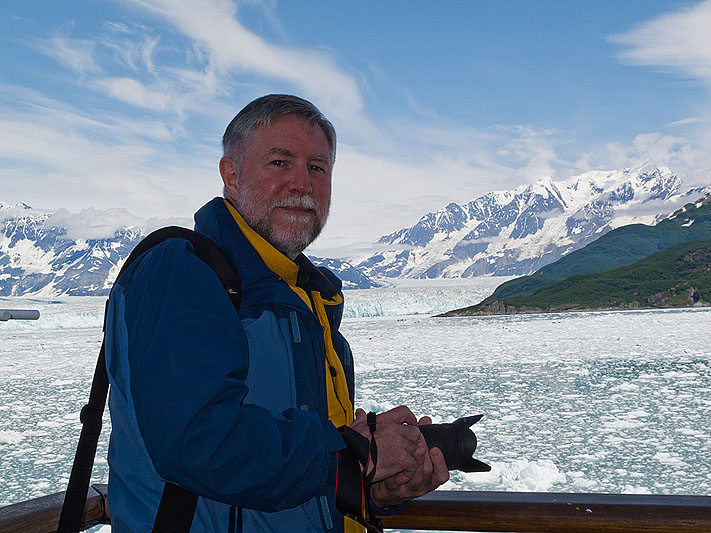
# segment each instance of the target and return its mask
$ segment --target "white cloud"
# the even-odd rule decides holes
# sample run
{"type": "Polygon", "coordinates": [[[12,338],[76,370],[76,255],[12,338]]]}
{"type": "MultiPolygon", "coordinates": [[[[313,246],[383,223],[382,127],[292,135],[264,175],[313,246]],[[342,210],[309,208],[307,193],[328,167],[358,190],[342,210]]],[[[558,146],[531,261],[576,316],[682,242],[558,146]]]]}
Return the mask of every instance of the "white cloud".
{"type": "MultiPolygon", "coordinates": [[[[143,219],[134,215],[128,210],[123,208],[99,209],[88,207],[74,213],[62,208],[53,213],[45,222],[46,227],[56,226],[66,228],[65,238],[73,240],[105,239],[113,237],[116,231],[128,227],[136,227],[141,228],[147,233],[159,228],[171,225],[193,228],[193,224],[190,218],[183,217],[161,218],[154,217],[147,219],[143,219]]],[[[16,216],[22,214],[15,208],[6,210],[16,216]]],[[[4,214],[4,209],[0,214],[4,214]]]]}
{"type": "Polygon", "coordinates": [[[687,117],[664,125],[666,127],[681,126],[685,126],[691,124],[700,124],[706,121],[701,117],[687,117]]]}
{"type": "Polygon", "coordinates": [[[189,45],[183,50],[178,49],[175,44],[163,45],[153,29],[139,24],[114,23],[109,21],[103,24],[92,39],[70,37],[73,26],[65,26],[56,34],[49,39],[34,39],[29,42],[33,49],[53,58],[72,72],[82,74],[77,82],[80,86],[92,88],[116,100],[141,108],[161,113],[169,111],[177,121],[183,120],[187,110],[197,110],[203,114],[210,111],[214,96],[220,92],[221,81],[216,78],[215,69],[203,52],[193,45],[189,45]],[[177,66],[168,64],[178,58],[177,66]]]}
{"type": "Polygon", "coordinates": [[[573,163],[573,168],[577,173],[581,173],[586,172],[592,169],[592,154],[588,152],[583,154],[578,160],[573,163]]]}
{"type": "MultiPolygon", "coordinates": [[[[100,26],[92,40],[69,37],[73,28],[65,27],[60,34],[48,41],[37,41],[34,48],[52,57],[68,68],[83,75],[79,82],[97,89],[118,101],[155,112],[171,112],[183,122],[190,111],[203,115],[225,106],[218,100],[223,97],[232,101],[236,89],[243,93],[245,87],[263,85],[266,91],[296,92],[314,101],[335,124],[341,133],[348,131],[363,139],[372,139],[378,131],[363,113],[364,102],[357,79],[340,67],[332,55],[320,50],[295,48],[271,43],[248,29],[239,21],[235,3],[228,0],[187,0],[175,3],[171,0],[119,0],[133,8],[138,7],[175,27],[189,41],[182,45],[181,40],[159,37],[165,32],[137,23],[107,21],[100,26]]],[[[274,4],[256,2],[272,27],[283,32],[274,15],[274,4]]],[[[247,93],[263,92],[259,89],[247,93]]]]}
{"type": "Polygon", "coordinates": [[[171,105],[176,100],[170,92],[162,87],[157,89],[149,88],[132,78],[121,77],[123,78],[104,78],[96,81],[97,85],[104,88],[109,95],[121,101],[137,106],[162,112],[176,107],[171,105]]]}
{"type": "Polygon", "coordinates": [[[141,217],[162,216],[167,213],[188,218],[205,198],[219,193],[219,178],[212,162],[219,158],[219,146],[203,146],[195,138],[188,148],[180,149],[172,133],[161,120],[143,118],[139,120],[106,112],[101,117],[89,116],[82,110],[41,97],[33,98],[34,92],[15,90],[18,100],[0,101],[0,180],[4,201],[23,201],[51,210],[63,207],[74,210],[89,206],[100,208],[123,206],[141,217]]]}
{"type": "Polygon", "coordinates": [[[500,129],[509,136],[509,141],[499,151],[499,155],[510,158],[516,170],[512,173],[510,180],[512,184],[531,183],[545,177],[555,177],[554,163],[559,162],[555,151],[552,137],[556,132],[552,130],[538,129],[528,125],[518,125],[500,129]]]}
{"type": "Polygon", "coordinates": [[[666,13],[638,25],[627,32],[610,37],[611,41],[621,45],[625,48],[618,56],[621,61],[628,64],[653,67],[700,81],[705,88],[695,114],[669,123],[663,127],[673,127],[683,135],[671,135],[654,132],[638,134],[627,147],[617,143],[607,144],[607,150],[610,162],[617,167],[628,166],[644,159],[652,159],[656,164],[667,166],[686,178],[688,184],[694,183],[707,185],[711,180],[711,109],[708,105],[711,85],[711,0],[705,0],[675,11],[666,13]]]}
{"type": "Polygon", "coordinates": [[[130,28],[129,25],[123,22],[109,21],[104,21],[102,26],[108,30],[113,33],[120,34],[126,34],[130,32],[130,28]]]}
{"type": "Polygon", "coordinates": [[[143,26],[129,26],[124,24],[119,31],[115,25],[108,25],[109,35],[103,35],[97,38],[97,42],[103,47],[110,51],[112,55],[111,59],[120,65],[129,69],[134,72],[145,70],[150,73],[155,73],[154,57],[160,40],[156,35],[151,35],[149,29],[143,26]]]}
{"type": "Polygon", "coordinates": [[[609,168],[624,168],[629,166],[629,159],[627,151],[618,143],[606,143],[605,147],[606,153],[606,157],[602,157],[609,162],[609,168]]]}
{"type": "Polygon", "coordinates": [[[68,32],[68,28],[66,27],[54,34],[48,41],[37,39],[30,41],[30,46],[36,51],[53,58],[74,72],[83,75],[89,73],[97,73],[101,71],[94,58],[95,41],[84,39],[75,39],[62,34],[68,32]]]}
{"type": "Polygon", "coordinates": [[[685,174],[689,169],[702,168],[708,164],[708,153],[700,146],[685,138],[662,134],[658,132],[652,132],[637,135],[628,146],[624,146],[619,143],[610,143],[606,144],[607,156],[612,168],[623,168],[632,166],[647,159],[652,161],[657,165],[666,166],[678,173],[685,174]]]}
{"type": "Polygon", "coordinates": [[[628,48],[619,54],[620,59],[628,64],[653,66],[680,73],[707,83],[711,82],[711,8],[711,0],[707,0],[678,11],[665,14],[641,24],[626,33],[610,37],[611,41],[624,45],[628,48]]]}
{"type": "Polygon", "coordinates": [[[124,0],[130,4],[140,6],[174,25],[189,38],[201,43],[209,52],[210,59],[219,70],[224,73],[235,70],[247,72],[294,84],[309,98],[313,98],[326,113],[340,117],[351,117],[359,115],[363,107],[363,101],[358,85],[353,77],[339,69],[334,59],[326,53],[305,49],[299,50],[271,44],[242,25],[236,17],[236,9],[233,3],[227,0],[187,0],[175,3],[171,0],[124,0]]]}
{"type": "MultiPolygon", "coordinates": [[[[26,216],[28,212],[28,207],[31,209],[31,206],[28,206],[24,203],[10,204],[0,201],[0,222],[4,221],[5,219],[26,216]]],[[[43,212],[39,210],[32,210],[33,213],[38,214],[43,212]]]]}
{"type": "Polygon", "coordinates": [[[113,237],[117,230],[127,226],[140,225],[140,220],[132,215],[125,209],[98,210],[92,207],[83,209],[77,213],[71,213],[65,209],[60,209],[51,215],[44,224],[48,227],[54,226],[67,228],[66,238],[71,240],[84,239],[100,239],[113,237]]]}

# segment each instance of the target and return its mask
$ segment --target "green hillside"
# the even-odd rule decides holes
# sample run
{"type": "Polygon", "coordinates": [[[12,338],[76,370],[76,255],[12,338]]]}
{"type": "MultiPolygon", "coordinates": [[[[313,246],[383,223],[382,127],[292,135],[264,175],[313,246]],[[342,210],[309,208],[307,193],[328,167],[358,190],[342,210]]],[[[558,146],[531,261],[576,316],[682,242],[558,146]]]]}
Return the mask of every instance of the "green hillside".
{"type": "Polygon", "coordinates": [[[699,239],[711,239],[711,195],[706,195],[703,199],[687,205],[655,226],[636,224],[621,227],[609,232],[597,240],[583,248],[570,253],[557,261],[543,267],[531,275],[514,279],[500,285],[486,301],[505,299],[515,296],[531,294],[542,288],[575,275],[604,272],[614,268],[631,264],[658,251],[678,243],[699,239]]]}
{"type": "Polygon", "coordinates": [[[630,265],[599,273],[573,276],[539,290],[532,294],[507,298],[503,300],[488,300],[475,306],[448,312],[441,316],[459,316],[520,313],[553,312],[574,310],[659,308],[697,306],[711,306],[711,238],[681,243],[664,249],[630,265]]]}

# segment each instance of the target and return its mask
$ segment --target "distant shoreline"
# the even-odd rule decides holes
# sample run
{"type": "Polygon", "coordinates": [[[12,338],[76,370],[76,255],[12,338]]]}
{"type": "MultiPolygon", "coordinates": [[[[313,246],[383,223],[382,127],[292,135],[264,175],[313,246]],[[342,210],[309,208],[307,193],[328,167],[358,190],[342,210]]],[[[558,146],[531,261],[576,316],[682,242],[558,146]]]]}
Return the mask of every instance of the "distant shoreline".
{"type": "MultiPolygon", "coordinates": [[[[504,304],[504,309],[500,309],[499,306],[492,306],[494,309],[479,310],[461,309],[449,311],[433,316],[435,317],[454,318],[476,316],[500,316],[546,314],[554,314],[582,312],[630,311],[643,311],[687,309],[687,310],[700,309],[711,309],[711,304],[697,302],[696,304],[685,306],[613,306],[589,308],[553,309],[534,309],[530,308],[518,309],[508,304],[504,304]]],[[[492,303],[503,302],[499,300],[492,303]]]]}

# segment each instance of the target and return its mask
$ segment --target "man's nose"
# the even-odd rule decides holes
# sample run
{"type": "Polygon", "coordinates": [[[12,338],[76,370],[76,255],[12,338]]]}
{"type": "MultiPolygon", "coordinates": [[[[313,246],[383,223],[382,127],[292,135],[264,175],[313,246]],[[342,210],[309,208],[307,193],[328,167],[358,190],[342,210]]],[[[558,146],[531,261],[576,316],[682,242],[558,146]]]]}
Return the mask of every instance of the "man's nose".
{"type": "Polygon", "coordinates": [[[308,194],[312,191],[311,178],[310,174],[306,166],[296,165],[290,175],[289,187],[291,191],[304,195],[308,194]]]}

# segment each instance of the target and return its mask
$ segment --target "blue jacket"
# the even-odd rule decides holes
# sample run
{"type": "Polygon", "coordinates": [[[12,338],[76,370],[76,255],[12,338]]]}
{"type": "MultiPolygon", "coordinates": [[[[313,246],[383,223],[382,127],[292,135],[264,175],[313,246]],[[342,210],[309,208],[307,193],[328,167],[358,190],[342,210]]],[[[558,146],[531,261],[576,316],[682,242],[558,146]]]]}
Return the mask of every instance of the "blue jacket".
{"type": "MultiPolygon", "coordinates": [[[[343,439],[328,417],[323,329],[313,311],[265,262],[238,227],[222,199],[215,198],[195,214],[195,230],[210,237],[223,249],[238,273],[242,287],[242,303],[237,313],[214,272],[195,256],[190,242],[171,238],[141,255],[112,288],[107,315],[106,358],[111,387],[109,401],[112,425],[109,453],[109,503],[114,533],[151,531],[165,480],[201,495],[191,531],[237,531],[242,524],[244,531],[343,531],[344,521],[334,502],[337,451],[344,447],[343,439]]],[[[331,272],[317,269],[303,257],[298,258],[300,285],[320,292],[323,298],[338,301],[341,283],[331,272]]],[[[326,305],[333,344],[343,367],[351,398],[353,394],[353,366],[349,345],[338,331],[342,310],[342,297],[339,305],[326,305]]]]}

